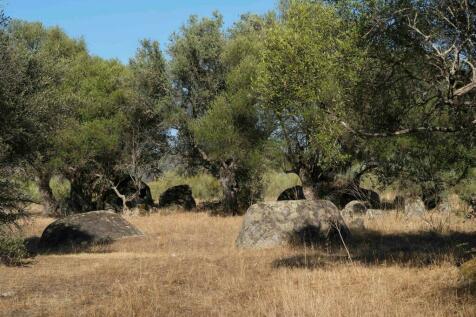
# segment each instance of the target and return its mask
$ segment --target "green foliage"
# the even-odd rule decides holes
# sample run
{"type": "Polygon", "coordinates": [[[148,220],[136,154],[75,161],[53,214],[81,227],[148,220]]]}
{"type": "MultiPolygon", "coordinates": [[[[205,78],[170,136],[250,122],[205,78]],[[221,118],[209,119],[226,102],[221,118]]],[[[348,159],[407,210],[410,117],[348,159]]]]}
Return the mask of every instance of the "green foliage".
{"type": "Polygon", "coordinates": [[[272,113],[276,121],[276,135],[283,140],[287,157],[296,172],[304,166],[308,174],[322,174],[322,169],[331,169],[339,166],[349,160],[341,141],[343,130],[337,120],[338,116],[346,111],[345,107],[353,84],[358,76],[358,68],[362,60],[361,53],[357,48],[357,31],[341,20],[333,6],[319,2],[315,3],[307,1],[293,1],[288,3],[281,22],[270,28],[264,41],[258,76],[255,82],[256,89],[259,93],[264,109],[272,113]],[[319,172],[311,171],[319,168],[319,172]]]}
{"type": "Polygon", "coordinates": [[[225,197],[234,197],[236,204],[245,209],[254,202],[261,199],[263,186],[262,177],[265,166],[265,152],[269,135],[271,131],[269,121],[260,111],[257,95],[252,90],[252,80],[256,75],[256,65],[259,60],[259,53],[261,49],[261,41],[264,35],[264,29],[273,22],[257,16],[248,15],[243,17],[230,31],[231,36],[226,43],[220,61],[226,68],[224,84],[226,88],[214,99],[206,113],[191,122],[190,126],[197,146],[205,153],[209,162],[218,166],[225,197]],[[236,192],[233,196],[226,196],[229,191],[236,192]]]}
{"type": "Polygon", "coordinates": [[[17,237],[5,236],[0,232],[0,263],[7,265],[23,265],[24,261],[29,255],[24,243],[23,239],[17,237]]]}
{"type": "Polygon", "coordinates": [[[25,60],[12,46],[6,28],[7,19],[1,9],[0,14],[0,235],[4,235],[5,231],[17,225],[17,221],[26,216],[21,207],[26,200],[20,191],[19,184],[14,180],[16,171],[15,166],[22,161],[23,157],[29,154],[28,140],[32,135],[31,126],[33,122],[30,110],[26,102],[32,88],[32,83],[29,77],[25,75],[27,64],[25,60]]]}
{"type": "Polygon", "coordinates": [[[122,143],[121,150],[122,154],[121,169],[127,174],[136,179],[140,179],[157,172],[157,163],[169,150],[169,145],[167,141],[168,120],[171,110],[171,89],[166,67],[166,63],[157,41],[143,40],[134,58],[130,60],[131,84],[128,101],[120,108],[125,117],[121,133],[122,143]]]}
{"type": "MultiPolygon", "coordinates": [[[[70,184],[68,180],[62,177],[58,176],[53,176],[50,180],[50,186],[54,196],[57,201],[61,204],[66,202],[69,196],[70,188],[70,184]]],[[[37,182],[33,181],[30,179],[24,180],[22,179],[20,183],[21,191],[26,197],[29,200],[36,203],[41,203],[41,195],[38,186],[37,182]]]]}
{"type": "Polygon", "coordinates": [[[209,174],[204,172],[191,176],[181,176],[177,171],[168,171],[162,175],[156,180],[147,184],[150,186],[153,198],[158,201],[161,194],[170,187],[186,184],[191,186],[194,198],[203,201],[210,201],[220,199],[222,196],[220,185],[216,178],[209,174]]]}
{"type": "MultiPolygon", "coordinates": [[[[222,191],[219,183],[215,177],[207,173],[199,173],[193,176],[181,176],[177,171],[169,171],[160,176],[157,180],[149,183],[153,197],[157,201],[162,193],[169,188],[178,185],[187,184],[191,186],[195,198],[201,201],[210,201],[217,200],[222,198],[222,191]]],[[[300,178],[295,174],[280,173],[275,171],[268,171],[263,176],[262,182],[263,190],[263,198],[266,200],[276,200],[280,193],[286,189],[300,184],[300,178]]]]}
{"type": "Polygon", "coordinates": [[[265,183],[264,196],[265,200],[275,201],[282,192],[287,189],[301,184],[298,174],[285,173],[281,173],[274,171],[268,171],[264,176],[264,185],[265,183]]]}
{"type": "Polygon", "coordinates": [[[420,128],[418,133],[404,133],[397,137],[362,139],[357,146],[363,154],[379,165],[378,172],[381,182],[385,184],[398,182],[403,187],[417,187],[423,195],[434,194],[438,195],[470,177],[469,171],[476,163],[474,120],[474,107],[466,107],[474,102],[476,95],[473,90],[459,96],[456,89],[469,81],[469,70],[464,59],[471,64],[475,59],[474,48],[467,47],[468,38],[474,35],[474,23],[467,23],[466,19],[474,19],[474,5],[465,13],[464,8],[451,1],[405,2],[383,2],[365,1],[359,3],[359,16],[362,38],[360,45],[368,51],[352,104],[355,129],[373,132],[405,131],[405,129],[420,128]],[[375,29],[374,21],[389,21],[375,29]],[[444,132],[432,131],[431,127],[443,127],[444,132]],[[438,50],[445,51],[445,55],[439,55],[438,50]]]}
{"type": "Polygon", "coordinates": [[[121,170],[122,156],[124,152],[124,128],[127,124],[127,114],[122,110],[128,103],[128,92],[125,82],[129,74],[125,66],[116,61],[107,61],[94,57],[83,56],[75,61],[71,66],[71,76],[76,76],[67,79],[69,89],[74,105],[72,115],[67,119],[64,127],[58,131],[54,139],[54,146],[57,152],[53,160],[59,173],[68,179],[71,184],[71,191],[68,206],[74,211],[85,211],[100,207],[102,194],[110,187],[110,183],[121,170]]]}
{"type": "Polygon", "coordinates": [[[26,203],[17,179],[36,179],[38,191],[28,181],[23,189],[35,200],[42,199],[55,209],[55,199],[69,198],[70,209],[83,211],[101,207],[105,193],[125,175],[131,176],[137,186],[141,180],[159,175],[163,160],[173,163],[165,169],[184,167],[190,178],[167,173],[154,186],[156,194],[167,187],[188,182],[199,199],[223,198],[227,209],[243,209],[263,196],[270,197],[297,183],[296,179],[266,171],[284,168],[299,175],[304,186],[326,183],[351,182],[361,170],[377,175],[379,184],[416,189],[423,195],[457,192],[468,201],[474,192],[476,91],[473,84],[476,61],[474,46],[474,2],[461,6],[455,1],[333,1],[283,0],[278,3],[278,14],[244,15],[226,32],[219,12],[208,18],[191,17],[172,38],[168,50],[171,59],[166,61],[157,41],[143,40],[129,64],[89,56],[84,41],[70,38],[58,27],[48,28],[39,23],[12,21],[7,26],[4,14],[0,10],[0,224],[13,224],[21,215],[22,203],[26,203]]]}
{"type": "Polygon", "coordinates": [[[223,74],[224,70],[220,57],[222,53],[225,40],[222,30],[223,24],[223,18],[218,12],[214,12],[212,18],[206,18],[200,19],[196,16],[191,16],[186,25],[182,26],[180,32],[172,35],[169,53],[172,58],[170,65],[171,74],[177,93],[181,96],[180,105],[186,117],[196,118],[204,114],[212,101],[223,88],[224,82],[223,74]]]}

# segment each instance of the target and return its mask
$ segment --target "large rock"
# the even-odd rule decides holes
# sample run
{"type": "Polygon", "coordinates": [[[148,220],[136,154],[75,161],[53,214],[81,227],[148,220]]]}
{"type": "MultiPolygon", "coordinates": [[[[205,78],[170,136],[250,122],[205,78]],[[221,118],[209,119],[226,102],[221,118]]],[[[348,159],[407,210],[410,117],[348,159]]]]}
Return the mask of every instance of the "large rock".
{"type": "Polygon", "coordinates": [[[246,214],[238,237],[236,241],[237,246],[243,248],[268,248],[283,245],[289,243],[316,243],[323,239],[335,238],[339,237],[337,227],[344,237],[348,235],[349,231],[343,220],[338,209],[332,202],[323,200],[314,201],[306,200],[300,200],[298,201],[287,201],[258,203],[250,207],[246,214]]]}
{"type": "Polygon", "coordinates": [[[468,203],[468,201],[465,201],[460,198],[457,194],[450,194],[440,200],[436,208],[439,212],[448,214],[453,213],[457,214],[466,212],[467,211],[471,209],[471,207],[468,203]]]}
{"type": "Polygon", "coordinates": [[[363,201],[369,204],[370,208],[380,208],[380,197],[378,193],[372,190],[366,189],[359,186],[353,183],[349,183],[344,185],[324,184],[317,186],[318,191],[317,194],[319,198],[329,200],[333,202],[338,207],[342,209],[349,203],[353,201],[363,201]]]}
{"type": "Polygon", "coordinates": [[[369,204],[368,202],[360,201],[350,201],[341,212],[345,215],[353,216],[356,215],[361,215],[366,214],[367,210],[368,210],[369,204]]]}
{"type": "Polygon", "coordinates": [[[296,186],[289,188],[282,192],[279,196],[277,200],[277,201],[294,200],[304,200],[305,198],[302,186],[296,186]]]}
{"type": "Polygon", "coordinates": [[[93,244],[106,243],[119,239],[127,237],[139,236],[143,235],[141,231],[136,228],[119,215],[111,211],[95,211],[86,213],[71,215],[51,223],[44,231],[40,240],[40,248],[45,249],[64,249],[79,246],[81,247],[93,244]]]}
{"type": "Polygon", "coordinates": [[[167,207],[175,205],[175,206],[179,206],[187,210],[196,209],[196,203],[192,195],[192,190],[190,186],[186,185],[179,185],[170,188],[165,191],[160,197],[159,202],[159,207],[164,208],[162,207],[167,207]]]}
{"type": "Polygon", "coordinates": [[[367,189],[353,186],[349,186],[341,191],[338,201],[337,205],[341,207],[345,206],[349,203],[353,201],[362,201],[367,203],[372,208],[380,208],[380,197],[378,193],[372,190],[367,189]]]}
{"type": "Polygon", "coordinates": [[[424,203],[421,198],[415,197],[411,197],[413,198],[407,198],[405,199],[404,208],[405,214],[410,215],[418,215],[416,216],[422,215],[426,212],[426,208],[424,203]]]}

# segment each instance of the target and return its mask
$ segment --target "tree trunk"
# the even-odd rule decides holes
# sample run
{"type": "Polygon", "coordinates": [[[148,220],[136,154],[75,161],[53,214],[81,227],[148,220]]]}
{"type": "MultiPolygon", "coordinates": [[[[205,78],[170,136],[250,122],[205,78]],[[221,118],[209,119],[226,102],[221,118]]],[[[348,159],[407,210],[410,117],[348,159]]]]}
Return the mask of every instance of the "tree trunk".
{"type": "Polygon", "coordinates": [[[305,169],[301,168],[299,171],[299,176],[302,184],[303,190],[304,195],[307,200],[318,200],[318,197],[316,187],[317,184],[309,177],[307,172],[305,169]]]}
{"type": "Polygon", "coordinates": [[[49,182],[50,184],[51,176],[48,174],[43,174],[43,173],[39,175],[38,182],[38,186],[40,194],[42,199],[43,209],[43,215],[56,215],[59,207],[55,197],[54,196],[51,188],[49,182]]]}
{"type": "Polygon", "coordinates": [[[86,212],[95,210],[95,205],[93,201],[91,193],[84,187],[89,185],[88,184],[84,184],[81,178],[77,178],[70,180],[71,184],[70,195],[68,204],[70,209],[74,213],[86,212]]]}
{"type": "Polygon", "coordinates": [[[129,209],[127,205],[127,199],[126,195],[121,194],[115,185],[111,185],[112,190],[114,191],[118,198],[120,198],[122,202],[122,212],[124,213],[128,213],[129,211],[129,209]]]}
{"type": "Polygon", "coordinates": [[[227,163],[224,162],[221,167],[220,170],[219,180],[222,187],[223,192],[224,196],[224,209],[227,214],[237,215],[239,211],[238,194],[238,188],[236,180],[236,173],[234,163],[235,162],[227,163]]]}

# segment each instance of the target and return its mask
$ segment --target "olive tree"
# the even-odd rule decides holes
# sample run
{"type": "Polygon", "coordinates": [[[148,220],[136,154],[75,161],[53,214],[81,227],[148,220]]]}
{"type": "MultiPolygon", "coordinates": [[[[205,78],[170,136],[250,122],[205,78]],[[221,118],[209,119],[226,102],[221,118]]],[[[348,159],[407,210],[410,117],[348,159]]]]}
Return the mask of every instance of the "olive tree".
{"type": "Polygon", "coordinates": [[[307,198],[316,197],[316,184],[322,185],[333,180],[336,172],[348,166],[351,158],[345,137],[348,133],[339,123],[339,117],[347,111],[347,104],[352,97],[353,87],[358,75],[364,52],[359,51],[357,46],[358,34],[357,29],[340,17],[335,6],[321,2],[301,1],[291,1],[284,6],[287,11],[282,14],[279,22],[268,30],[263,42],[258,75],[254,85],[259,94],[263,109],[274,117],[275,125],[274,136],[282,142],[283,150],[290,167],[287,171],[296,173],[300,176],[307,198]]]}

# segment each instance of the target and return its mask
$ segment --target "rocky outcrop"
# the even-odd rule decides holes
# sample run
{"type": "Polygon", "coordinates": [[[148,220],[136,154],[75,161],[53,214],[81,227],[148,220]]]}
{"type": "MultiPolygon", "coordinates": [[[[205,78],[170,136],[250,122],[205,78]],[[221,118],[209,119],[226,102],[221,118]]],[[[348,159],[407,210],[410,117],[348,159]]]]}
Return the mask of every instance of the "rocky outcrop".
{"type": "Polygon", "coordinates": [[[352,201],[363,201],[368,203],[369,207],[374,209],[380,208],[380,197],[378,193],[372,190],[366,189],[361,187],[356,184],[352,183],[348,183],[343,185],[327,184],[322,184],[317,187],[317,196],[322,199],[330,200],[338,207],[342,209],[349,203],[352,201]]]}
{"type": "Polygon", "coordinates": [[[187,210],[191,210],[196,208],[196,203],[193,197],[191,187],[187,185],[179,185],[170,188],[165,191],[160,197],[159,202],[159,207],[179,206],[187,210]]]}
{"type": "Polygon", "coordinates": [[[240,232],[236,241],[237,247],[244,248],[267,248],[274,247],[291,243],[318,243],[326,239],[339,239],[339,232],[344,237],[348,235],[349,231],[343,220],[338,209],[332,202],[323,200],[312,201],[308,200],[294,201],[266,202],[256,204],[250,207],[246,213],[244,219],[240,232]]]}
{"type": "Polygon", "coordinates": [[[368,202],[360,201],[350,201],[341,212],[345,215],[353,216],[356,215],[362,215],[366,213],[368,209],[369,205],[369,203],[368,202]]]}
{"type": "Polygon", "coordinates": [[[417,216],[422,215],[426,212],[426,208],[424,203],[421,198],[415,197],[410,197],[412,198],[407,198],[405,199],[404,208],[405,214],[410,215],[415,215],[417,216]]]}
{"type": "Polygon", "coordinates": [[[79,247],[84,247],[93,244],[98,244],[111,242],[115,240],[127,237],[139,236],[143,235],[141,231],[136,228],[119,215],[111,211],[94,211],[86,213],[71,215],[51,223],[44,231],[41,237],[39,245],[41,249],[53,250],[60,249],[65,249],[79,247]]]}
{"type": "Polygon", "coordinates": [[[337,205],[341,206],[345,206],[349,203],[353,201],[362,201],[368,204],[372,208],[380,208],[380,196],[374,191],[368,189],[362,188],[355,188],[351,186],[342,190],[341,190],[338,201],[337,205]]]}
{"type": "Polygon", "coordinates": [[[296,200],[302,200],[306,199],[304,195],[303,188],[302,186],[295,186],[290,188],[289,188],[282,192],[278,197],[277,201],[296,200]]]}

